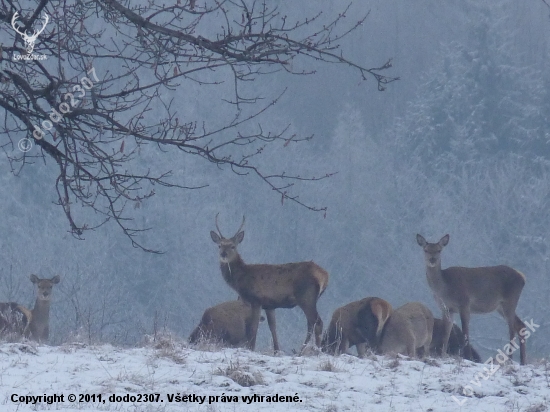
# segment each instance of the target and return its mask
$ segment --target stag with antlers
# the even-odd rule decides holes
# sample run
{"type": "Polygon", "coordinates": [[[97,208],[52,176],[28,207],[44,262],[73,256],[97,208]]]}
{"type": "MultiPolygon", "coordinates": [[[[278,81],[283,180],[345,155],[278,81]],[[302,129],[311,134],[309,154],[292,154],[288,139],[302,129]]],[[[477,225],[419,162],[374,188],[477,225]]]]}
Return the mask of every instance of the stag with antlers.
{"type": "Polygon", "coordinates": [[[211,238],[219,247],[219,256],[222,275],[227,284],[237,292],[241,298],[252,306],[253,320],[247,334],[249,349],[254,350],[261,309],[265,308],[276,351],[278,348],[275,323],[274,309],[300,307],[306,316],[307,320],[307,334],[304,344],[304,348],[314,333],[316,345],[320,347],[323,324],[316,307],[317,301],[328,285],[329,273],[313,262],[304,262],[281,264],[246,264],[239,255],[237,248],[244,238],[243,228],[245,221],[244,215],[241,225],[234,236],[228,239],[223,236],[218,225],[218,218],[216,214],[216,226],[218,233],[210,231],[211,238]]]}

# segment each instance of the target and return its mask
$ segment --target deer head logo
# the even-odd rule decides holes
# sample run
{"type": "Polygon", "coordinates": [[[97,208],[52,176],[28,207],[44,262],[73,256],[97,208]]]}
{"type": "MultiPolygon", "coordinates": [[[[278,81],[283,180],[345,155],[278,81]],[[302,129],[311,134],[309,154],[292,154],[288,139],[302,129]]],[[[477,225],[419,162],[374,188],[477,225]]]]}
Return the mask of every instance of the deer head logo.
{"type": "Polygon", "coordinates": [[[31,31],[22,31],[21,28],[20,23],[16,21],[20,13],[15,12],[11,21],[12,26],[15,31],[22,36],[26,46],[26,50],[29,55],[34,51],[35,42],[37,38],[44,30],[49,21],[49,17],[45,12],[44,15],[45,22],[41,29],[37,31],[33,31],[33,34],[27,34],[31,31]]]}

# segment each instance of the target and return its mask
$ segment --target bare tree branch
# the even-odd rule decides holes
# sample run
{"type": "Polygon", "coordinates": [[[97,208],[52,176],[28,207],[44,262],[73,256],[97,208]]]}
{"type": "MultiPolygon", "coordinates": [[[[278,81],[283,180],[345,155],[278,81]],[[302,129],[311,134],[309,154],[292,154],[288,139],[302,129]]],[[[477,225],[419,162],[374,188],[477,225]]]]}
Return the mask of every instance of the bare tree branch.
{"type": "Polygon", "coordinates": [[[262,166],[261,155],[267,145],[279,142],[284,146],[311,139],[289,134],[288,125],[277,131],[265,131],[261,124],[262,116],[283,97],[283,93],[268,99],[257,92],[253,82],[278,71],[301,75],[313,74],[318,65],[324,63],[339,64],[357,73],[361,80],[374,79],[380,91],[397,78],[384,76],[383,72],[391,67],[391,60],[376,68],[368,68],[350,60],[339,50],[341,41],[365,22],[367,15],[344,27],[348,9],[327,21],[321,13],[294,23],[267,0],[208,0],[201,4],[194,1],[176,0],[175,4],[162,6],[149,2],[138,5],[129,1],[102,0],[90,1],[39,1],[34,8],[23,2],[0,0],[0,14],[13,43],[2,48],[3,69],[0,73],[0,107],[4,113],[0,146],[6,155],[15,174],[36,159],[54,160],[57,167],[55,186],[58,204],[64,210],[72,234],[77,237],[108,222],[115,222],[136,247],[157,253],[138,242],[136,236],[147,228],[135,226],[128,206],[138,207],[145,200],[153,196],[157,185],[193,190],[202,188],[208,184],[188,185],[175,181],[170,170],[154,174],[141,160],[144,154],[174,148],[183,154],[197,156],[240,175],[252,174],[280,196],[314,211],[326,211],[325,207],[309,205],[292,190],[295,182],[325,179],[331,173],[318,177],[267,172],[262,166]],[[190,119],[180,108],[179,93],[198,86],[220,88],[219,100],[210,105],[228,105],[231,115],[190,119]],[[53,21],[35,42],[34,56],[26,56],[21,37],[8,26],[17,11],[26,30],[31,30],[45,12],[53,21]],[[38,147],[24,154],[16,149],[22,138],[29,139],[38,147]],[[95,213],[82,215],[81,206],[95,213]],[[227,83],[232,85],[228,95],[227,83]]]}

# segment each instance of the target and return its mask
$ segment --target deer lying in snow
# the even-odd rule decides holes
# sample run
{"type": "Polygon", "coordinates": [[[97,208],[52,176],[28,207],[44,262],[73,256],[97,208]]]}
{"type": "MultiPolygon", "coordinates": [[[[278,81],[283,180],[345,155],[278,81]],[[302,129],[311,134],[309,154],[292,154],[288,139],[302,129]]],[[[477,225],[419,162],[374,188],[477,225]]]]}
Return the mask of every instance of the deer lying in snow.
{"type": "Polygon", "coordinates": [[[432,337],[434,320],[432,312],[425,306],[418,302],[412,302],[404,305],[394,310],[385,325],[380,340],[378,348],[380,353],[399,353],[411,357],[415,357],[417,353],[417,348],[421,349],[420,353],[423,357],[428,355],[432,337]]]}
{"type": "Polygon", "coordinates": [[[188,343],[195,344],[202,340],[213,341],[218,342],[225,346],[236,347],[244,347],[248,342],[249,331],[252,329],[253,314],[251,305],[239,299],[235,301],[228,301],[206,309],[199,324],[190,335],[188,343]]]}
{"type": "Polygon", "coordinates": [[[379,353],[400,353],[415,358],[417,348],[422,348],[424,354],[428,354],[432,336],[433,324],[433,316],[428,308],[418,302],[408,303],[393,311],[391,305],[385,300],[374,297],[370,297],[349,304],[338,309],[334,313],[330,324],[324,336],[324,350],[336,354],[344,352],[351,346],[355,345],[360,357],[364,356],[367,345],[379,353]]]}
{"type": "Polygon", "coordinates": [[[19,339],[23,336],[27,328],[32,317],[31,311],[23,306],[13,302],[9,302],[7,303],[0,303],[0,338],[10,341],[19,339]]]}
{"type": "MultiPolygon", "coordinates": [[[[481,358],[479,354],[470,344],[471,343],[466,344],[465,337],[462,331],[458,325],[453,324],[447,347],[447,354],[456,356],[460,356],[467,360],[479,363],[481,362],[481,358]],[[469,345],[469,348],[464,347],[469,345]]],[[[442,356],[442,351],[445,328],[445,322],[441,319],[435,318],[433,332],[432,341],[430,347],[430,354],[433,356],[442,356]]]]}
{"type": "Polygon", "coordinates": [[[241,225],[234,236],[228,239],[223,236],[219,228],[216,215],[216,226],[218,233],[210,231],[211,238],[219,247],[220,268],[224,279],[228,285],[236,291],[243,300],[251,304],[253,317],[248,335],[248,348],[254,351],[261,308],[265,309],[276,350],[279,350],[276,335],[274,308],[292,308],[298,305],[305,314],[307,321],[307,333],[304,348],[314,333],[316,345],[320,347],[323,324],[316,307],[317,301],[327,287],[329,275],[325,270],[313,262],[304,262],[281,264],[246,264],[238,253],[237,248],[244,238],[244,231],[240,231],[245,223],[244,217],[241,225]]]}
{"type": "Polygon", "coordinates": [[[34,308],[30,310],[23,306],[13,302],[7,303],[0,303],[0,334],[9,333],[16,336],[25,337],[38,342],[42,342],[48,340],[49,336],[49,315],[51,296],[53,285],[59,283],[61,277],[57,276],[50,279],[40,279],[34,274],[30,276],[31,282],[36,285],[38,290],[34,308]]]}
{"type": "Polygon", "coordinates": [[[336,355],[342,353],[346,353],[349,347],[356,346],[359,357],[364,357],[367,345],[373,348],[377,347],[384,325],[391,313],[392,309],[391,305],[385,300],[375,297],[368,297],[361,300],[350,303],[337,309],[334,313],[330,323],[323,337],[322,347],[324,351],[336,355]]]}

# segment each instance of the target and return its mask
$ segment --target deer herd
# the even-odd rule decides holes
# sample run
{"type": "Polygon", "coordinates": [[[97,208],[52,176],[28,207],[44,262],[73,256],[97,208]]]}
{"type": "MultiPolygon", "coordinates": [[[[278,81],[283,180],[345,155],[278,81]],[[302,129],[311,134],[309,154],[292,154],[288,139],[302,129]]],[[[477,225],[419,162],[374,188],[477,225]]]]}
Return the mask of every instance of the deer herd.
{"type": "Polygon", "coordinates": [[[419,302],[411,302],[394,309],[389,302],[378,297],[367,297],[336,309],[324,335],[322,321],[317,310],[317,301],[328,285],[329,273],[312,261],[281,264],[246,264],[236,249],[244,237],[245,218],[233,238],[225,238],[221,233],[216,215],[216,232],[210,231],[212,241],[218,245],[220,268],[224,280],[239,295],[239,300],[224,303],[207,309],[189,339],[192,344],[204,340],[214,340],[230,346],[245,346],[254,351],[261,310],[265,311],[272,336],[275,353],[280,350],[276,330],[275,309],[299,307],[304,312],[307,322],[307,332],[302,352],[314,334],[316,345],[326,352],[334,354],[346,353],[351,346],[355,346],[359,357],[364,357],[368,348],[377,353],[396,353],[412,357],[432,355],[458,355],[469,360],[481,362],[480,356],[470,343],[469,322],[471,313],[489,313],[496,310],[507,321],[511,345],[518,334],[521,365],[526,363],[525,339],[526,335],[525,325],[516,314],[516,307],[526,280],[523,274],[507,266],[479,267],[475,268],[457,267],[441,268],[441,251],[449,243],[449,235],[445,235],[436,243],[428,243],[422,235],[417,235],[417,242],[424,252],[427,282],[442,313],[442,319],[437,319],[425,305],[419,302]],[[462,330],[452,322],[455,312],[460,315],[462,330]]]}
{"type": "MultiPolygon", "coordinates": [[[[189,342],[194,345],[203,340],[214,340],[228,346],[255,348],[257,332],[263,308],[272,335],[274,352],[280,351],[276,328],[275,309],[299,307],[307,319],[307,332],[302,352],[313,336],[316,346],[331,354],[346,353],[351,346],[355,346],[359,357],[364,357],[368,348],[380,354],[393,353],[411,357],[456,355],[479,363],[482,359],[471,345],[469,329],[470,314],[498,312],[508,323],[510,343],[517,349],[515,338],[518,334],[521,365],[526,363],[526,326],[516,314],[516,309],[525,281],[525,275],[507,266],[441,268],[441,252],[449,241],[449,235],[445,235],[436,243],[428,243],[422,235],[417,235],[417,242],[424,252],[427,282],[442,313],[442,319],[437,319],[425,305],[419,302],[411,302],[394,309],[389,302],[378,297],[367,297],[336,309],[324,335],[323,322],[317,310],[317,301],[327,288],[329,276],[328,272],[312,261],[281,264],[246,264],[236,249],[244,238],[244,218],[234,237],[224,238],[219,227],[216,215],[216,232],[210,231],[211,240],[218,245],[220,268],[223,279],[238,295],[238,300],[221,303],[206,310],[199,324],[190,335],[189,342]],[[462,330],[452,322],[455,312],[460,315],[462,330]]],[[[37,298],[32,310],[14,302],[0,303],[0,337],[19,336],[41,342],[47,341],[49,336],[49,316],[52,287],[60,281],[59,275],[49,279],[41,279],[32,274],[30,280],[37,288],[37,298]]]]}

